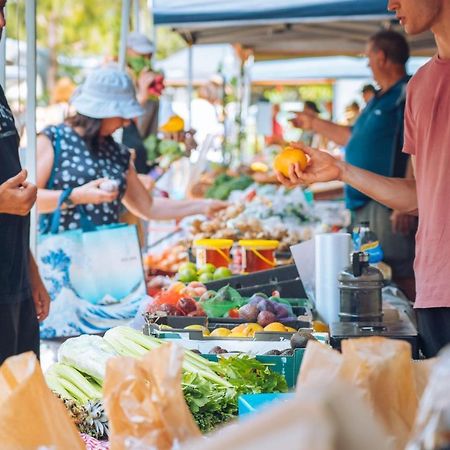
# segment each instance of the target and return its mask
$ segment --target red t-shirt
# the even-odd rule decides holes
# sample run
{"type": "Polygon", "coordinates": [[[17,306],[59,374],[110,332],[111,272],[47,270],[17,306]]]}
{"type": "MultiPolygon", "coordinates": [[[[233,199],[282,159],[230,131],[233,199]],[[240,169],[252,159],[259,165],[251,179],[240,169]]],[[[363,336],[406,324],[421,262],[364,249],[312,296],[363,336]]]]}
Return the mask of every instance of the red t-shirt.
{"type": "Polygon", "coordinates": [[[404,151],[416,157],[416,168],[415,173],[417,188],[419,219],[419,226],[416,238],[416,250],[415,266],[417,294],[415,308],[450,307],[450,59],[442,60],[436,56],[417,72],[408,85],[405,114],[404,151]]]}

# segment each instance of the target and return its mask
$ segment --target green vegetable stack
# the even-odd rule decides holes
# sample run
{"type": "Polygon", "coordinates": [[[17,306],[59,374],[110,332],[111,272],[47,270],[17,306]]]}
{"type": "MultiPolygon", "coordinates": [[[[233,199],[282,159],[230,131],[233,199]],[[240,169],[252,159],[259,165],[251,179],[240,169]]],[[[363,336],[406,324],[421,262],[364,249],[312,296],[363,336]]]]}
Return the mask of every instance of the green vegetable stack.
{"type": "Polygon", "coordinates": [[[233,177],[226,174],[221,174],[215,179],[214,183],[206,192],[206,198],[212,198],[222,200],[227,200],[232,191],[237,190],[244,190],[248,187],[253,183],[253,179],[251,177],[244,175],[237,177],[233,177]]]}
{"type": "MultiPolygon", "coordinates": [[[[287,384],[283,376],[272,372],[268,367],[252,358],[239,356],[212,362],[186,349],[183,364],[183,377],[182,386],[186,402],[201,430],[206,432],[236,416],[237,412],[237,400],[239,395],[245,393],[276,392],[287,392],[287,384]]],[[[106,332],[103,339],[96,336],[83,336],[67,340],[63,345],[63,350],[59,355],[59,359],[65,361],[52,366],[46,374],[47,383],[62,398],[74,402],[65,402],[72,410],[77,409],[76,416],[80,415],[78,408],[74,408],[74,403],[83,404],[87,401],[97,399],[101,393],[100,386],[103,382],[107,358],[118,355],[129,356],[137,358],[162,345],[163,341],[143,334],[128,327],[117,327],[106,332]]],[[[91,424],[93,416],[100,416],[98,409],[90,407],[94,412],[88,415],[91,424]]],[[[85,422],[79,428],[85,429],[85,422]]],[[[103,428],[97,423],[97,430],[103,428]]]]}
{"type": "Polygon", "coordinates": [[[173,140],[161,140],[155,135],[151,135],[144,141],[144,145],[147,151],[147,161],[150,163],[158,162],[160,166],[165,169],[169,167],[173,162],[183,157],[185,153],[183,144],[173,140]]]}

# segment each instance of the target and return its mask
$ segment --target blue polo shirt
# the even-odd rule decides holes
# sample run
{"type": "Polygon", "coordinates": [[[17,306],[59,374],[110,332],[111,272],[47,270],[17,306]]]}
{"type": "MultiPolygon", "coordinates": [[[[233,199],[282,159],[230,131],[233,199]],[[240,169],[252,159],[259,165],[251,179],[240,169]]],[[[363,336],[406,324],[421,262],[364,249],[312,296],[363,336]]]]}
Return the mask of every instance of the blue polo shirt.
{"type": "MultiPolygon", "coordinates": [[[[397,177],[404,177],[409,156],[402,152],[403,142],[403,127],[406,87],[410,77],[406,76],[385,92],[377,94],[367,105],[361,113],[353,127],[351,137],[346,147],[345,161],[355,166],[384,176],[397,177]]],[[[346,185],[345,189],[347,209],[354,210],[359,209],[371,200],[370,198],[350,186],[346,185]]]]}

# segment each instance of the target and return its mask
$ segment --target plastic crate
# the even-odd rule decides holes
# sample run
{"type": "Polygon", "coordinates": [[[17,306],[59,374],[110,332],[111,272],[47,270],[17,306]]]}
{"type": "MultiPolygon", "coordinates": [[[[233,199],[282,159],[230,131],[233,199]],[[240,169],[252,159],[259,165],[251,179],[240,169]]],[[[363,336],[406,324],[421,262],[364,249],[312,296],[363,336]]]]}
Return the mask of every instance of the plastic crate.
{"type": "Polygon", "coordinates": [[[263,394],[247,394],[239,396],[238,401],[238,412],[240,417],[259,411],[265,407],[275,402],[286,401],[290,399],[294,398],[295,394],[291,393],[267,393],[263,394]]]}
{"type": "Polygon", "coordinates": [[[206,287],[211,290],[217,290],[227,285],[229,285],[237,290],[244,296],[250,296],[257,292],[263,292],[269,296],[275,290],[279,291],[282,297],[303,298],[307,298],[307,296],[295,265],[287,265],[267,270],[210,282],[206,283],[206,287]]]}
{"type": "MultiPolygon", "coordinates": [[[[287,384],[290,389],[295,387],[305,350],[306,349],[296,349],[293,356],[269,355],[256,355],[256,359],[261,362],[268,365],[272,371],[282,374],[285,377],[287,384]]],[[[203,357],[211,361],[217,361],[218,356],[214,354],[202,354],[203,357]]]]}

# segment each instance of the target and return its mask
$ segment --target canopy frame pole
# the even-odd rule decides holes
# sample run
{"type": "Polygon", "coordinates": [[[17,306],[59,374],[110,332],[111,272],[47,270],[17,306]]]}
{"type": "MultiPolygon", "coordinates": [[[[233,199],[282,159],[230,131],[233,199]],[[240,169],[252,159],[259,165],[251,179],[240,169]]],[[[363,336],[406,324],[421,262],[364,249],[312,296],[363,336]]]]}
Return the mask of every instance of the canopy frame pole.
{"type": "MultiPolygon", "coordinates": [[[[36,65],[36,0],[26,0],[25,7],[26,37],[26,83],[27,87],[26,104],[26,136],[27,140],[26,155],[26,168],[28,172],[28,179],[31,183],[36,184],[36,87],[36,76],[37,72],[36,65]]],[[[37,217],[36,206],[34,206],[30,215],[30,247],[33,254],[36,255],[37,247],[37,217]]]]}
{"type": "Polygon", "coordinates": [[[152,56],[152,62],[155,63],[157,59],[157,25],[155,25],[154,8],[154,1],[152,0],[147,0],[147,6],[149,10],[151,19],[151,25],[152,39],[154,47],[154,52],[152,56]]]}
{"type": "Polygon", "coordinates": [[[126,67],[126,49],[127,41],[129,26],[130,14],[131,4],[131,0],[122,0],[122,10],[121,33],[120,37],[119,58],[119,65],[120,69],[124,71],[126,67]]]}
{"type": "Polygon", "coordinates": [[[188,131],[192,126],[192,111],[193,89],[193,45],[192,41],[188,43],[188,61],[187,72],[188,70],[187,100],[188,114],[187,127],[188,131]]]}
{"type": "Polygon", "coordinates": [[[133,1],[134,21],[134,31],[139,32],[141,31],[140,20],[140,0],[135,0],[133,1]]]}
{"type": "Polygon", "coordinates": [[[5,26],[2,31],[2,36],[0,42],[0,86],[2,86],[4,90],[5,88],[6,90],[6,47],[7,31],[5,26]]]}
{"type": "MultiPolygon", "coordinates": [[[[249,113],[251,102],[251,70],[254,63],[254,56],[252,52],[246,60],[244,64],[243,78],[243,104],[241,113],[242,115],[241,121],[242,133],[244,141],[247,141],[248,121],[249,113]]],[[[244,154],[245,150],[249,150],[249,146],[244,145],[244,151],[240,151],[241,162],[245,161],[245,157],[248,156],[244,154]]]]}

